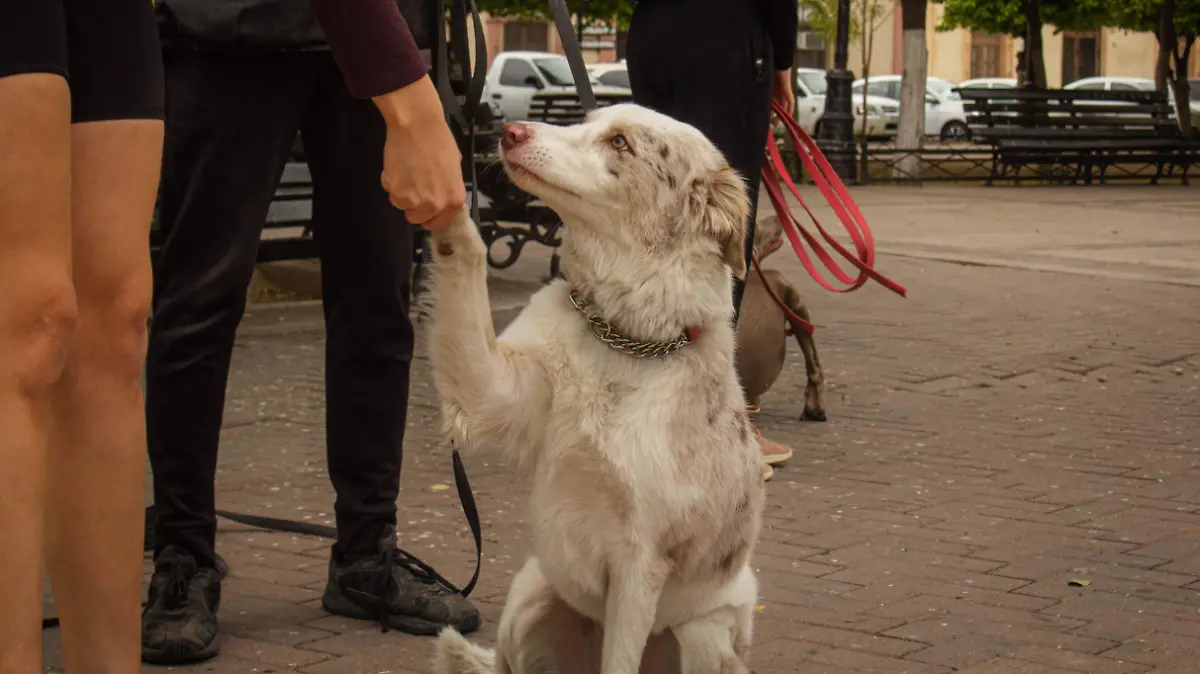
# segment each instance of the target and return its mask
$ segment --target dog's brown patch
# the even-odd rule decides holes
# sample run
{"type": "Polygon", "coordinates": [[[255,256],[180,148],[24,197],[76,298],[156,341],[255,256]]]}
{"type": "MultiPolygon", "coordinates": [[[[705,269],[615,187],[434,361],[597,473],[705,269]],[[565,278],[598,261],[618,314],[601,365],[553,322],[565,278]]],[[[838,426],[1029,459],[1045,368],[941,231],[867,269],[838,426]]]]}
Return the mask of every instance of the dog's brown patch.
{"type": "Polygon", "coordinates": [[[442,241],[437,244],[436,250],[439,255],[444,256],[452,256],[455,251],[453,244],[446,241],[442,241]]]}

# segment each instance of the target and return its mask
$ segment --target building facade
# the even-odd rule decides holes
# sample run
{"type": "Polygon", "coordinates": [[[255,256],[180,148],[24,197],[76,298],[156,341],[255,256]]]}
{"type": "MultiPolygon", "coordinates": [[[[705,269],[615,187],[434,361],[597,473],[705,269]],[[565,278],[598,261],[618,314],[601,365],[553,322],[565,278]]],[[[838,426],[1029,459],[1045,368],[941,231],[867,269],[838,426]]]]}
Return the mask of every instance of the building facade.
{"type": "MultiPolygon", "coordinates": [[[[1098,76],[1121,76],[1153,78],[1158,43],[1152,33],[1127,31],[1111,28],[1078,32],[1059,32],[1053,27],[1044,27],[1043,46],[1048,87],[1057,88],[1083,77],[1098,76]]],[[[936,29],[942,18],[943,6],[930,2],[927,14],[926,34],[930,75],[954,82],[983,77],[1015,77],[1017,53],[1021,51],[1023,40],[1005,36],[961,29],[938,33],[936,29]]],[[[875,75],[900,73],[902,60],[902,24],[898,3],[883,2],[883,14],[872,32],[873,38],[869,71],[875,75]]],[[[827,45],[809,30],[801,14],[800,55],[809,67],[832,67],[832,45],[827,45]],[[805,51],[805,44],[819,45],[820,49],[805,51]]],[[[859,77],[863,71],[862,40],[857,39],[850,45],[849,68],[859,77]]],[[[1200,77],[1200,58],[1194,48],[1189,66],[1189,77],[1200,77]]]]}
{"type": "MultiPolygon", "coordinates": [[[[499,18],[483,13],[481,17],[484,23],[489,67],[497,54],[502,51],[542,51],[563,54],[563,46],[553,22],[545,21],[499,18]]],[[[622,42],[625,35],[611,26],[592,26],[584,29],[580,47],[586,62],[610,62],[618,60],[618,52],[623,53],[622,42]]]]}
{"type": "MultiPolygon", "coordinates": [[[[1059,32],[1052,26],[1043,29],[1043,45],[1048,86],[1056,88],[1080,78],[1101,75],[1153,78],[1158,45],[1154,35],[1111,28],[1079,32],[1059,32]]],[[[953,82],[982,77],[1015,77],[1016,57],[1024,41],[1008,36],[960,29],[944,32],[935,30],[942,18],[943,5],[929,3],[926,30],[930,75],[953,82]]],[[[562,43],[552,22],[498,18],[483,14],[489,65],[499,52],[507,50],[545,51],[563,54],[562,43]]],[[[870,72],[875,75],[900,73],[902,60],[902,25],[898,2],[879,0],[884,9],[872,32],[870,72]]],[[[586,62],[611,62],[623,57],[624,34],[610,25],[585,28],[581,45],[586,62]]],[[[833,44],[810,30],[802,9],[796,63],[800,67],[832,68],[833,44]]],[[[849,47],[849,68],[859,77],[863,71],[863,40],[857,39],[849,47]]],[[[1189,77],[1200,77],[1200,51],[1193,48],[1189,71],[1189,77]]]]}

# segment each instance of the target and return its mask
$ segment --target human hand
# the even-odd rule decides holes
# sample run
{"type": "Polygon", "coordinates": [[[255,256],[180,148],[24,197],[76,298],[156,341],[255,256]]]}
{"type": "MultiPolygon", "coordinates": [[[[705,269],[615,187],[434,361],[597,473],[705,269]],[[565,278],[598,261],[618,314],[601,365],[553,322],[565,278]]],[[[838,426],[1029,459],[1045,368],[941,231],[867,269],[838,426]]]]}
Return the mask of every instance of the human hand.
{"type": "Polygon", "coordinates": [[[381,182],[392,204],[403,211],[408,222],[432,230],[440,229],[450,223],[466,202],[466,192],[461,169],[461,154],[446,122],[440,101],[431,80],[427,76],[407,86],[374,99],[385,120],[387,128],[381,182]]]}
{"type": "Polygon", "coordinates": [[[791,70],[775,70],[772,89],[772,99],[780,104],[786,111],[789,117],[794,116],[795,102],[795,98],[791,81],[791,70]]]}

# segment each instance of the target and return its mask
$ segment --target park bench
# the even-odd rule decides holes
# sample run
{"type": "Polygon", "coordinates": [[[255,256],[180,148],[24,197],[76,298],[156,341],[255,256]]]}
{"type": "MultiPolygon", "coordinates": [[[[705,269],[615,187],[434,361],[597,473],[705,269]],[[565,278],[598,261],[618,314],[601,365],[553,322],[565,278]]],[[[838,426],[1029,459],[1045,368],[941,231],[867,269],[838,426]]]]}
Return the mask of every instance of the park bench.
{"type": "MultiPolygon", "coordinates": [[[[539,91],[532,97],[529,114],[530,120],[565,126],[580,123],[584,120],[586,113],[577,94],[570,92],[560,93],[539,91]]],[[[608,87],[594,87],[594,93],[599,107],[605,107],[616,104],[632,102],[632,94],[626,90],[608,87]]]]}
{"type": "Polygon", "coordinates": [[[1178,174],[1182,184],[1188,184],[1189,167],[1200,162],[1200,143],[1194,138],[1183,138],[1166,97],[1159,92],[1131,91],[986,89],[960,89],[973,140],[992,146],[993,160],[988,185],[998,179],[1067,181],[1088,184],[1122,178],[1149,178],[1152,183],[1178,174]],[[1110,175],[1109,169],[1115,167],[1120,172],[1110,175]]]}

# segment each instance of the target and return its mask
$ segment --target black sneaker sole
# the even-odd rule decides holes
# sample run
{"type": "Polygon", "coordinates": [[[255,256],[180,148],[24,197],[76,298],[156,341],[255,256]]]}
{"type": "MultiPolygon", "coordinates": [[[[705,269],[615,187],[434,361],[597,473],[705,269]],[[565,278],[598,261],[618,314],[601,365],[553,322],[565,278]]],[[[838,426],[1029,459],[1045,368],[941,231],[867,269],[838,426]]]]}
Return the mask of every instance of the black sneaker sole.
{"type": "MultiPolygon", "coordinates": [[[[322,606],[327,612],[348,618],[379,622],[380,616],[367,610],[357,603],[335,590],[328,585],[322,599],[322,606]]],[[[401,614],[389,614],[387,622],[388,628],[416,636],[436,636],[448,625],[401,614]]],[[[461,633],[466,634],[476,631],[481,626],[482,620],[480,616],[470,616],[456,625],[449,625],[461,633]]]]}
{"type": "Polygon", "coordinates": [[[142,661],[149,664],[160,665],[180,665],[191,664],[206,661],[218,655],[220,650],[218,638],[206,647],[199,649],[193,649],[181,643],[172,643],[161,649],[153,649],[142,646],[142,661]]]}

